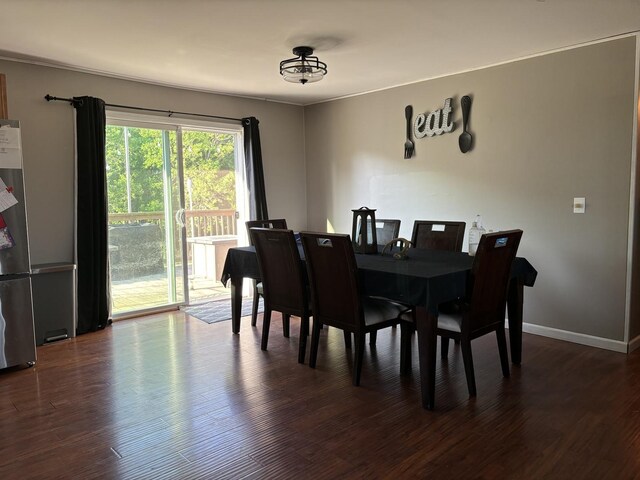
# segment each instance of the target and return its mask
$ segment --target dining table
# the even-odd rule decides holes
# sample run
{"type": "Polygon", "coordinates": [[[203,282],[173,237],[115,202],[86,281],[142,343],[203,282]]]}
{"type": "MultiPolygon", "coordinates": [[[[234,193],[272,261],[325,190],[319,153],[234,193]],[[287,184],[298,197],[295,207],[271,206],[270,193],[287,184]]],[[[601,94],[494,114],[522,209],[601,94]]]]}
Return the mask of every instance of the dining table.
{"type": "MultiPolygon", "coordinates": [[[[462,252],[417,249],[411,248],[404,259],[397,259],[389,254],[355,254],[362,295],[383,297],[415,307],[415,319],[417,335],[422,406],[426,409],[433,410],[435,403],[435,390],[438,305],[464,297],[474,257],[462,252]]],[[[512,363],[520,365],[522,359],[522,337],[524,286],[533,287],[538,271],[524,258],[517,256],[513,262],[507,297],[507,310],[509,337],[512,363]]],[[[225,286],[230,282],[232,308],[232,332],[237,335],[240,330],[243,279],[248,278],[260,281],[260,272],[254,247],[229,248],[221,279],[225,286]]],[[[304,263],[304,252],[299,244],[299,253],[304,263]]]]}

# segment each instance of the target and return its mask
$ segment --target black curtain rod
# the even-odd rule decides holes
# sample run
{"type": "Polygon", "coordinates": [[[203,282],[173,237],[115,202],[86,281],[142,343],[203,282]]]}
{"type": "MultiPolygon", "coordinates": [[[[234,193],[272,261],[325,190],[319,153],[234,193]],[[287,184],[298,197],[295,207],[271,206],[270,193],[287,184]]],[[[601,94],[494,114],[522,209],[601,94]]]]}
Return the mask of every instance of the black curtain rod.
{"type": "MultiPolygon", "coordinates": [[[[212,115],[166,110],[148,108],[124,105],[112,104],[105,103],[105,106],[133,110],[153,112],[166,114],[170,117],[175,114],[182,115],[201,117],[219,119],[242,122],[242,119],[236,118],[212,115]]],[[[73,98],[54,97],[48,94],[44,98],[48,101],[64,101],[68,102],[74,106],[80,101],[73,98]]]]}

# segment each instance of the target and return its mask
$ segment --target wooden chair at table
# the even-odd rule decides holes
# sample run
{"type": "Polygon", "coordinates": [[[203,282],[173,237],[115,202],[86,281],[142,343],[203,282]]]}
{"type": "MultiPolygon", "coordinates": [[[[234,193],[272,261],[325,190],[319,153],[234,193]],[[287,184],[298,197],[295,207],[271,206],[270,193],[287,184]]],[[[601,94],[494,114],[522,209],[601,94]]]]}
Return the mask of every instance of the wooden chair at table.
{"type": "MultiPolygon", "coordinates": [[[[399,233],[401,222],[399,219],[376,219],[376,230],[377,244],[384,246],[390,241],[399,237],[399,233]]],[[[370,332],[370,345],[376,345],[377,331],[370,332]]]]}
{"type": "Polygon", "coordinates": [[[461,251],[464,238],[465,226],[465,222],[442,221],[432,221],[416,220],[414,223],[411,241],[414,248],[434,250],[461,251]]]}
{"type": "MultiPolygon", "coordinates": [[[[398,238],[401,220],[397,219],[376,219],[376,229],[377,245],[385,245],[394,238],[398,238]]],[[[368,219],[368,223],[370,223],[370,219],[368,219]]],[[[359,231],[356,233],[359,235],[359,231]]]]}
{"type": "MultiPolygon", "coordinates": [[[[415,220],[414,223],[411,242],[414,248],[429,250],[439,250],[461,252],[466,224],[465,222],[447,221],[415,220]]],[[[445,311],[452,312],[459,310],[457,301],[451,301],[442,306],[445,311]]]]}
{"type": "Polygon", "coordinates": [[[304,363],[307,338],[309,330],[309,319],[311,313],[305,276],[296,241],[292,230],[261,228],[254,228],[250,230],[252,241],[255,247],[261,276],[264,302],[263,328],[262,332],[261,349],[266,351],[268,342],[271,316],[272,311],[280,311],[283,316],[283,325],[286,317],[287,327],[285,337],[289,337],[288,326],[290,316],[301,317],[301,325],[299,337],[299,344],[298,363],[304,363]]]}
{"type": "MultiPolygon", "coordinates": [[[[253,245],[251,238],[250,229],[254,227],[267,228],[288,229],[286,219],[271,219],[269,220],[252,220],[245,222],[250,245],[253,245]]],[[[261,283],[253,279],[253,299],[251,321],[251,326],[256,326],[259,303],[259,299],[263,296],[263,292],[261,283]]],[[[285,336],[288,336],[288,332],[285,336]]]]}
{"type": "MultiPolygon", "coordinates": [[[[399,237],[399,233],[401,222],[399,219],[376,219],[376,230],[377,244],[384,246],[392,240],[399,237]]],[[[377,337],[377,332],[373,330],[370,334],[370,345],[376,345],[377,337]]]]}
{"type": "Polygon", "coordinates": [[[380,245],[386,245],[390,241],[394,239],[399,237],[399,232],[400,228],[401,220],[397,219],[376,219],[376,229],[377,243],[380,245]]]}
{"type": "Polygon", "coordinates": [[[315,369],[317,357],[321,325],[329,325],[343,330],[348,335],[354,334],[355,342],[355,356],[352,383],[359,386],[363,358],[365,338],[366,333],[397,324],[401,313],[406,310],[405,306],[383,299],[368,297],[361,295],[356,261],[351,240],[348,235],[322,233],[300,232],[304,249],[314,311],[309,366],[315,369]]]}
{"type": "MultiPolygon", "coordinates": [[[[447,358],[449,339],[452,338],[460,341],[468,388],[470,396],[476,396],[476,388],[471,346],[471,340],[492,332],[496,333],[502,371],[505,378],[510,376],[505,330],[505,314],[507,293],[512,266],[522,235],[522,230],[512,230],[482,235],[474,260],[468,281],[467,292],[460,312],[455,314],[440,312],[438,316],[437,334],[442,337],[441,354],[443,359],[447,358]]],[[[405,339],[402,349],[410,357],[411,342],[405,339]]],[[[413,321],[411,316],[404,316],[403,320],[413,321]]]]}

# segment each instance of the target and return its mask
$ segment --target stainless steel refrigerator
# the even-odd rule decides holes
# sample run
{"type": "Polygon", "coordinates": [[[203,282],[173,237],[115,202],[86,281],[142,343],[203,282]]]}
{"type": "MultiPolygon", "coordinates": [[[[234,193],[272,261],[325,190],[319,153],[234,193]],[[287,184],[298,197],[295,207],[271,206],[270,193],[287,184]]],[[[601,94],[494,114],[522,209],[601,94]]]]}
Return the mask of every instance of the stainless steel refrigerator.
{"type": "Polygon", "coordinates": [[[0,202],[0,208],[4,208],[0,215],[0,369],[23,364],[33,364],[36,360],[30,267],[25,196],[19,125],[17,121],[0,120],[0,202]]]}

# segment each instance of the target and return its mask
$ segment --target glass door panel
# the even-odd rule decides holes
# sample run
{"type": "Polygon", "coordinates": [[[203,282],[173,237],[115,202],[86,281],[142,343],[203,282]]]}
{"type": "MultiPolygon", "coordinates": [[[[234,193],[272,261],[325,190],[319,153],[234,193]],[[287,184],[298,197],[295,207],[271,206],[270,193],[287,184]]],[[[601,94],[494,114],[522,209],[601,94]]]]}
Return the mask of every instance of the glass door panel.
{"type": "Polygon", "coordinates": [[[189,304],[229,297],[229,291],[221,284],[220,280],[227,250],[238,245],[236,191],[236,174],[238,133],[209,129],[186,129],[182,129],[182,153],[184,166],[187,248],[189,267],[189,304]]]}
{"type": "Polygon", "coordinates": [[[116,315],[181,303],[185,301],[182,232],[176,220],[181,206],[177,129],[154,128],[108,125],[106,131],[107,182],[109,218],[108,237],[112,293],[112,311],[116,315]]]}

